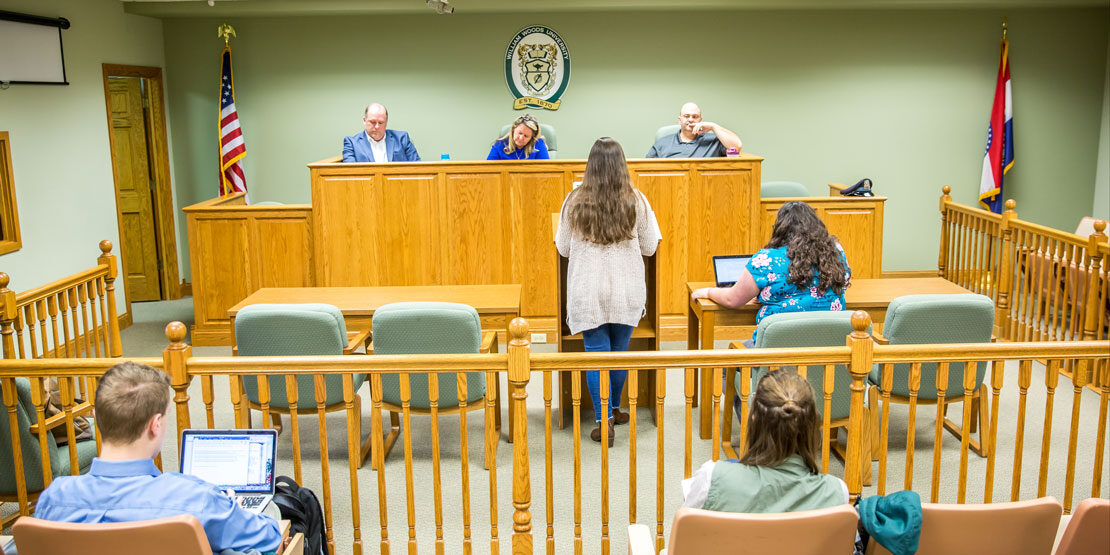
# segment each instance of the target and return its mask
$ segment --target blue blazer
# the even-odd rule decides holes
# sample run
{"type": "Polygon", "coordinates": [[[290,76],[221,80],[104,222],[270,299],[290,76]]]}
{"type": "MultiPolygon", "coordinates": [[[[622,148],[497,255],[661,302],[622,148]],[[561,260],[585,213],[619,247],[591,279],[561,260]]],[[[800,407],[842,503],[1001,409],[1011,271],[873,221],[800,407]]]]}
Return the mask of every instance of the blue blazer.
{"type": "MultiPolygon", "coordinates": [[[[421,161],[415,146],[411,143],[408,132],[387,129],[384,139],[389,162],[421,161]]],[[[372,150],[365,131],[361,131],[353,135],[344,138],[342,162],[375,162],[372,150]]]]}

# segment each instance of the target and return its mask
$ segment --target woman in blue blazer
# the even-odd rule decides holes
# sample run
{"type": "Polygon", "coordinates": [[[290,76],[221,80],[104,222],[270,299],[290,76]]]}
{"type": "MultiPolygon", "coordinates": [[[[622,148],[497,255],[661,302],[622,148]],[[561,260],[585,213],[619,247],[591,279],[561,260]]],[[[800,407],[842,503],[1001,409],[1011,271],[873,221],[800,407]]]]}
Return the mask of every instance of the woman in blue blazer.
{"type": "Polygon", "coordinates": [[[486,160],[550,159],[546,144],[540,134],[540,126],[537,120],[529,114],[525,114],[516,119],[511,126],[508,133],[494,142],[486,160]]]}

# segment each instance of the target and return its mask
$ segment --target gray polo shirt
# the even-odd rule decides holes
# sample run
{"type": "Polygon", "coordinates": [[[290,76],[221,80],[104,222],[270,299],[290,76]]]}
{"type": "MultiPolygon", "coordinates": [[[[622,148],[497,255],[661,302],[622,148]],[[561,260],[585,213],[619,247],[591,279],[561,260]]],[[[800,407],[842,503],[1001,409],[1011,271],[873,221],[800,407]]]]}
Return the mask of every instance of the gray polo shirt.
{"type": "Polygon", "coordinates": [[[680,140],[680,132],[665,136],[656,141],[647,154],[646,158],[688,158],[711,157],[726,157],[726,149],[713,132],[710,131],[695,137],[692,142],[684,142],[680,140]]]}

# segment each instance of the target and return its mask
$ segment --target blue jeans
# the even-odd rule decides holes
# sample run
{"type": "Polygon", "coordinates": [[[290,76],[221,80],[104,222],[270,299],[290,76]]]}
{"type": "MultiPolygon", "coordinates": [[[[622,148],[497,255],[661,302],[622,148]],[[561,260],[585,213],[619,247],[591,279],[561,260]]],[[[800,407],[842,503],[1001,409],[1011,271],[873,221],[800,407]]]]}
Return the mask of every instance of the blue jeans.
{"type": "MultiPolygon", "coordinates": [[[[627,351],[633,327],[621,324],[607,323],[593,329],[582,331],[585,352],[627,351]]],[[[605,407],[607,420],[611,415],[611,407],[619,407],[628,370],[613,370],[609,372],[610,391],[608,401],[610,405],[605,407]]],[[[595,422],[601,422],[600,371],[586,371],[587,384],[595,413],[595,422]]]]}

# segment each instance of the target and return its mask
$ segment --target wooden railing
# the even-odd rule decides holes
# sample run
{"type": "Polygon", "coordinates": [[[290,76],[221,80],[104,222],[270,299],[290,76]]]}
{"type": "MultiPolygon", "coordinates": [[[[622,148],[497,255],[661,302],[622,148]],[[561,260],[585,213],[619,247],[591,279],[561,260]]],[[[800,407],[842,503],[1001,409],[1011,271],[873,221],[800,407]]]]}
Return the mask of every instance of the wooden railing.
{"type": "MultiPolygon", "coordinates": [[[[167,325],[169,344],[161,359],[135,359],[165,370],[171,377],[178,431],[195,425],[193,417],[202,415],[208,426],[227,425],[228,413],[242,411],[243,397],[217,395],[202,383],[208,377],[256,375],[278,380],[307,374],[315,377],[317,409],[302,411],[302,416],[316,416],[320,465],[301,459],[305,441],[293,440],[297,479],[319,492],[325,511],[328,537],[334,548],[335,527],[350,527],[352,553],[363,553],[362,514],[377,522],[371,551],[387,552],[403,541],[411,553],[433,544],[438,552],[477,551],[530,553],[542,546],[547,553],[600,545],[605,554],[624,541],[623,531],[612,533],[611,524],[654,521],[657,547],[662,547],[671,516],[681,502],[674,495],[681,477],[689,477],[696,464],[723,456],[735,440],[744,445],[746,428],[721,442],[721,418],[732,418],[730,399],[722,399],[721,377],[725,368],[804,366],[832,369],[841,364],[849,374],[850,414],[843,467],[830,464],[831,439],[822,440],[822,469],[843,474],[852,495],[860,495],[869,465],[868,407],[865,402],[869,373],[880,364],[882,389],[889,393],[891,364],[907,363],[918,370],[917,387],[921,363],[938,362],[936,420],[933,433],[929,499],[965,503],[969,486],[983,484],[985,502],[993,502],[998,436],[1015,424],[1011,500],[1053,493],[1063,498],[1066,511],[1079,499],[1077,485],[1091,471],[1091,496],[1101,496],[1110,377],[1104,374],[1098,394],[1084,388],[1089,369],[1097,365],[1106,373],[1110,341],[1013,342],[988,344],[888,346],[874,344],[866,313],[857,312],[844,348],[666,351],[623,353],[531,353],[526,322],[514,320],[506,353],[455,355],[361,355],[317,357],[195,357],[185,339],[184,324],[167,325]],[[466,370],[507,376],[512,402],[539,410],[539,401],[529,403],[528,386],[533,378],[542,381],[543,455],[529,449],[528,434],[538,429],[525,410],[516,410],[512,441],[511,495],[498,489],[496,448],[485,480],[488,495],[472,489],[469,429],[462,410],[458,429],[460,481],[444,484],[441,448],[447,446],[435,432],[425,440],[413,439],[408,376],[414,372],[457,374],[464,392],[466,370]],[[612,370],[629,369],[630,421],[627,432],[628,478],[611,476],[612,453],[603,437],[599,448],[581,446],[580,418],[582,390],[574,389],[574,429],[570,439],[553,429],[551,405],[553,380],[559,372],[573,372],[571,384],[580,384],[578,373],[588,369],[602,369],[602,392],[612,370]],[[985,460],[969,458],[971,407],[964,402],[959,450],[943,449],[944,390],[950,364],[963,361],[972,367],[981,361],[992,366],[987,384],[991,391],[985,460]],[[347,472],[332,474],[328,450],[324,376],[341,375],[346,425],[347,472]],[[401,374],[403,455],[386,465],[380,382],[383,373],[401,374]],[[693,441],[694,374],[701,368],[713,369],[714,438],[710,445],[693,441]],[[651,404],[661,410],[667,401],[667,376],[682,382],[681,420],[665,417],[646,439],[637,433],[637,410],[651,404]],[[369,373],[373,468],[359,472],[361,403],[353,386],[355,373],[369,373]],[[1067,429],[1055,430],[1052,401],[1059,382],[1058,367],[1071,363],[1077,368],[1067,429]],[[1041,429],[1037,492],[1021,490],[1026,433],[1041,429]],[[636,398],[638,371],[655,372],[658,385],[656,399],[636,398]],[[666,474],[667,459],[677,459],[678,443],[670,439],[681,424],[683,467],[681,476],[666,474]],[[333,511],[335,493],[350,496],[349,522],[333,511]],[[462,530],[446,530],[443,524],[444,507],[461,515],[462,530]],[[1046,401],[1043,418],[1026,410],[1042,393],[1046,401]],[[1032,376],[1048,360],[1043,389],[1033,386],[1032,376]],[[640,492],[654,494],[653,510],[644,515],[640,492]],[[404,510],[389,507],[403,480],[404,510]],[[191,399],[192,381],[201,377],[201,405],[191,399]],[[360,489],[372,488],[378,503],[364,506],[360,489]],[[582,520],[583,507],[597,508],[601,521],[582,520]],[[940,485],[955,482],[957,497],[938,494],[940,485]],[[1068,436],[1067,448],[1054,451],[1052,437],[1068,436]],[[641,490],[641,466],[655,482],[641,490]],[[1016,398],[1017,417],[999,407],[1016,398]],[[1097,425],[1081,406],[1097,406],[1097,425]],[[232,410],[212,412],[214,403],[232,404],[232,410]],[[610,512],[627,504],[627,517],[610,512]],[[507,547],[501,523],[510,524],[507,547]]],[[[891,483],[914,487],[914,446],[930,448],[927,437],[914,440],[916,401],[910,400],[904,476],[890,463],[897,454],[895,437],[902,410],[891,411],[889,394],[879,393],[882,403],[871,403],[878,415],[876,492],[885,493],[891,483]]],[[[88,378],[92,383],[119,358],[0,360],[0,383],[11,426],[15,426],[14,377],[29,377],[33,383],[52,377],[88,378]]],[[[817,399],[827,415],[831,397],[844,393],[844,383],[828,377],[817,399]]],[[[498,433],[488,424],[481,433],[486,447],[497,445],[498,433]]],[[[433,433],[440,427],[442,416],[433,408],[430,417],[433,433]]],[[[975,390],[973,378],[964,382],[965,395],[975,390]]],[[[28,502],[21,500],[20,513],[30,514],[28,502]]],[[[41,397],[32,401],[41,416],[41,397]]],[[[66,407],[66,426],[73,426],[66,407]]]]}
{"type": "Polygon", "coordinates": [[[99,245],[101,253],[95,266],[45,285],[17,294],[8,289],[11,277],[0,272],[0,342],[4,359],[52,359],[46,366],[58,370],[48,376],[32,377],[29,381],[30,402],[34,408],[33,413],[17,413],[18,398],[15,377],[27,377],[26,373],[14,372],[3,376],[3,394],[8,416],[8,433],[12,468],[23,469],[23,444],[18,438],[37,436],[38,464],[41,468],[41,481],[34,477],[35,487],[28,488],[28,477],[22,472],[13,472],[14,490],[0,492],[0,500],[18,502],[22,513],[26,514],[30,500],[51,483],[54,473],[65,473],[63,469],[52,468],[51,451],[57,448],[53,434],[64,431],[69,457],[68,474],[80,473],[74,419],[91,414],[92,404],[88,399],[95,390],[95,383],[76,378],[65,370],[83,364],[80,359],[102,357],[118,357],[122,353],[114,284],[117,274],[116,258],[111,253],[112,243],[104,239],[99,245]],[[47,402],[51,391],[56,391],[55,409],[62,409],[58,414],[47,414],[47,402]],[[22,430],[20,415],[30,427],[22,430]]]}
{"type": "MultiPolygon", "coordinates": [[[[1105,231],[1107,222],[1095,221],[1093,234],[1085,237],[1053,229],[1018,219],[1013,199],[1005,203],[1006,210],[1000,214],[951,202],[950,187],[944,186],[940,202],[941,220],[941,243],[938,261],[938,274],[968,289],[991,297],[996,306],[995,336],[1010,341],[1058,341],[1107,339],[1110,313],[1107,270],[1110,252],[1105,231]]],[[[1093,385],[1100,385],[1101,372],[1094,372],[1093,385]]],[[[1061,369],[1070,373],[1071,364],[1061,369]]]]}

